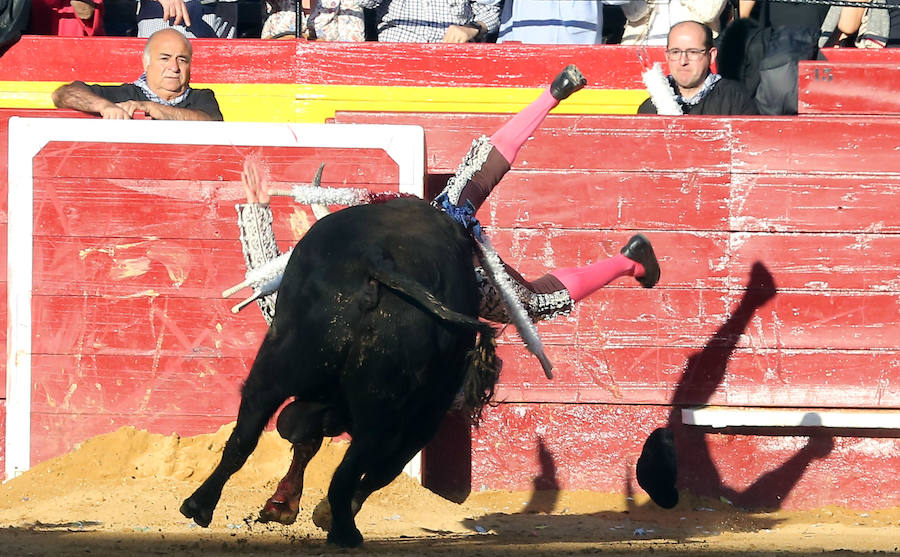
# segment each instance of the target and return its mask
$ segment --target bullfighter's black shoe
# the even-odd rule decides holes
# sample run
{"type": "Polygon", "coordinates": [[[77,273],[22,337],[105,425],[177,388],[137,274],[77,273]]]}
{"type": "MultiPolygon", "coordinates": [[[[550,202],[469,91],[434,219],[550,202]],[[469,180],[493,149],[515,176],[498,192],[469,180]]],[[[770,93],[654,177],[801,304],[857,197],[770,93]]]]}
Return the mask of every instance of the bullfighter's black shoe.
{"type": "Polygon", "coordinates": [[[644,275],[636,279],[645,288],[652,288],[658,281],[660,277],[660,270],[659,265],[651,244],[647,238],[641,234],[632,236],[620,252],[624,256],[642,265],[644,269],[644,275]]]}
{"type": "Polygon", "coordinates": [[[677,478],[677,465],[673,434],[669,428],[657,428],[646,440],[636,467],[636,475],[638,483],[657,505],[664,508],[672,508],[676,506],[679,499],[679,495],[675,485],[677,478]]]}
{"type": "Polygon", "coordinates": [[[575,65],[568,65],[554,80],[550,87],[551,94],[556,100],[561,101],[567,98],[573,93],[583,88],[587,83],[586,79],[575,65]]]}

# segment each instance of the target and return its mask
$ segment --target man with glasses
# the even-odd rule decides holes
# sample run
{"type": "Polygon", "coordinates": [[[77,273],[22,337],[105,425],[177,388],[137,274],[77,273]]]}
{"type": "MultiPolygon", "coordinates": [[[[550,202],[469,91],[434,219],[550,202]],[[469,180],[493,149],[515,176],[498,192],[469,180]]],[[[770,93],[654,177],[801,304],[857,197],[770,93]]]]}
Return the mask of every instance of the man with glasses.
{"type": "MultiPolygon", "coordinates": [[[[753,115],[760,114],[755,101],[738,82],[723,78],[719,75],[711,72],[710,67],[716,60],[717,50],[713,43],[712,30],[707,26],[691,20],[675,24],[670,30],[668,36],[666,54],[670,74],[668,80],[675,94],[675,99],[681,107],[684,114],[707,115],[753,115]]],[[[638,109],[638,114],[658,114],[657,107],[648,98],[638,109]]]]}

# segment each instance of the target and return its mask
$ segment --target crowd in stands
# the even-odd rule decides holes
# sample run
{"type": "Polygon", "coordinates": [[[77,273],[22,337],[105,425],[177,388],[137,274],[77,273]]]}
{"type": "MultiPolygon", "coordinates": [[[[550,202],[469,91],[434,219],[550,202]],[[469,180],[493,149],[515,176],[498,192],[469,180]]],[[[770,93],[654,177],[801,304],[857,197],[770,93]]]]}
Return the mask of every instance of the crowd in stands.
{"type": "Polygon", "coordinates": [[[10,3],[31,2],[30,20],[23,32],[30,34],[70,36],[148,36],[161,28],[174,27],[190,38],[303,38],[309,40],[411,42],[512,42],[542,44],[590,44],[665,45],[669,28],[682,21],[695,21],[709,25],[715,38],[732,19],[749,18],[764,26],[803,25],[818,29],[820,46],[884,47],[900,45],[900,0],[876,0],[899,6],[895,9],[845,7],[795,0],[768,1],[740,0],[143,0],[9,0],[10,3]]]}

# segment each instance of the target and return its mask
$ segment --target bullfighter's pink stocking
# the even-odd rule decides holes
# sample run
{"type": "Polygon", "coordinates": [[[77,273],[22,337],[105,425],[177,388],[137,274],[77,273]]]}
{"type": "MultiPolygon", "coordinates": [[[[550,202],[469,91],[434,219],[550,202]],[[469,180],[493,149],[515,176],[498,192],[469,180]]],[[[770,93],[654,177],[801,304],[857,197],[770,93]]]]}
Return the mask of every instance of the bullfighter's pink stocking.
{"type": "Polygon", "coordinates": [[[513,117],[490,137],[490,142],[511,165],[519,150],[524,143],[533,133],[551,110],[559,104],[558,100],[551,95],[550,89],[546,89],[537,99],[513,117]]]}
{"type": "Polygon", "coordinates": [[[639,263],[620,254],[613,257],[580,268],[565,268],[554,270],[550,274],[556,277],[566,288],[573,301],[578,301],[582,299],[616,279],[623,276],[629,276],[640,277],[644,275],[644,267],[639,263]]]}

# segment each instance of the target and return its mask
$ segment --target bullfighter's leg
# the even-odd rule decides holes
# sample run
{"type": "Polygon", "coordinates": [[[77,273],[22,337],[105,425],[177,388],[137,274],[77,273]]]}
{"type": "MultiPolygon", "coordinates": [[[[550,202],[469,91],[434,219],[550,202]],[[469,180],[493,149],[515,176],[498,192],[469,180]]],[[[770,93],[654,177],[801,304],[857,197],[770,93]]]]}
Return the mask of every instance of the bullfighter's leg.
{"type": "Polygon", "coordinates": [[[188,518],[192,518],[198,525],[205,527],[211,522],[214,509],[218,502],[224,485],[231,476],[241,468],[257,445],[259,437],[270,418],[287,397],[286,393],[278,386],[278,382],[267,378],[274,359],[271,339],[267,336],[259,352],[242,390],[242,395],[236,425],[225,445],[221,461],[206,481],[188,498],[183,503],[179,511],[188,518]]]}
{"type": "MultiPolygon", "coordinates": [[[[620,277],[634,276],[642,286],[649,288],[655,285],[660,275],[659,265],[649,240],[638,233],[627,242],[618,255],[582,267],[557,269],[533,281],[528,281],[515,270],[504,264],[507,272],[513,280],[516,293],[533,321],[548,319],[571,311],[575,303],[620,277]]],[[[481,294],[480,317],[502,323],[509,322],[509,317],[499,292],[479,267],[477,271],[481,294]]]]}
{"type": "Polygon", "coordinates": [[[539,97],[507,122],[489,138],[483,136],[475,140],[456,173],[448,182],[447,186],[442,193],[446,193],[450,202],[459,207],[471,202],[476,212],[493,189],[510,168],[519,150],[553,108],[573,93],[584,87],[587,82],[581,73],[573,64],[565,68],[539,97]]]}

